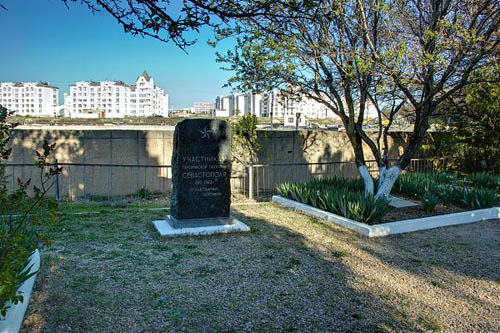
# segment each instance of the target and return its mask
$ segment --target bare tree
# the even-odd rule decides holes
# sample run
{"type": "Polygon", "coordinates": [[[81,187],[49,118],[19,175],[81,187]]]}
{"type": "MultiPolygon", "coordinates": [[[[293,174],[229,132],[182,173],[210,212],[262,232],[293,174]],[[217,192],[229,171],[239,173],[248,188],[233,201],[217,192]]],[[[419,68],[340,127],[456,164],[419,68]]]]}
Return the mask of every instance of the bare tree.
{"type": "MultiPolygon", "coordinates": [[[[61,0],[67,5],[73,2],[84,4],[93,12],[102,11],[109,13],[124,29],[126,33],[154,38],[164,42],[172,42],[184,50],[189,46],[195,44],[197,39],[188,36],[190,32],[198,32],[202,26],[208,26],[217,30],[222,26],[231,24],[233,20],[250,19],[270,15],[270,7],[278,1],[272,0],[247,0],[243,1],[233,0],[188,0],[182,1],[160,0],[61,0]]],[[[286,12],[272,14],[273,20],[280,20],[292,16],[299,16],[303,11],[299,2],[279,0],[287,10],[286,12]]]]}
{"type": "MultiPolygon", "coordinates": [[[[393,167],[381,173],[381,179],[388,178],[381,190],[387,194],[402,169],[406,167],[422,142],[429,127],[429,119],[448,98],[461,92],[463,88],[477,81],[470,75],[486,64],[489,56],[499,52],[500,5],[497,0],[443,0],[409,1],[397,0],[390,4],[388,11],[391,20],[387,30],[387,48],[384,52],[376,51],[376,47],[368,34],[365,34],[376,60],[380,65],[381,72],[391,80],[414,110],[415,116],[414,128],[404,152],[393,167]],[[398,55],[392,60],[388,58],[392,54],[398,55]]],[[[362,24],[366,27],[367,22],[363,19],[362,24]]]]}

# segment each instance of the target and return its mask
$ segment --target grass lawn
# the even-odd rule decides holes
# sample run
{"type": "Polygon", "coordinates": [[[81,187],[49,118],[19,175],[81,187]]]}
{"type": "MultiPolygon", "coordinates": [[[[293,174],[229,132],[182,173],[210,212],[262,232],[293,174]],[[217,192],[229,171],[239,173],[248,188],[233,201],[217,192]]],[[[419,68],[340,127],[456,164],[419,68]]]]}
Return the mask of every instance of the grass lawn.
{"type": "Polygon", "coordinates": [[[446,331],[450,332],[495,331],[500,327],[500,287],[498,270],[500,259],[500,225],[498,220],[375,239],[368,239],[348,230],[269,203],[257,205],[236,205],[232,212],[252,228],[251,233],[177,238],[161,238],[154,230],[151,221],[165,217],[166,211],[119,207],[64,205],[60,223],[53,230],[54,245],[42,252],[42,265],[23,327],[24,332],[255,332],[293,331],[300,332],[364,331],[371,332],[400,331],[446,331]]]}

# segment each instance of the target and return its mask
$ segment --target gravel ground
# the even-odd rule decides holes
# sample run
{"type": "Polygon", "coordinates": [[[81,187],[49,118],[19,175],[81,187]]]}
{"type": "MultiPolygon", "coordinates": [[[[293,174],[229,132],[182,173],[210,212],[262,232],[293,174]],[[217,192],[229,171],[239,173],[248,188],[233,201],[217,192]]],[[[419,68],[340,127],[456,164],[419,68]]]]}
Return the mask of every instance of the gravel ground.
{"type": "Polygon", "coordinates": [[[24,332],[342,332],[350,331],[383,332],[399,331],[488,332],[500,331],[500,223],[496,220],[374,239],[369,239],[335,225],[269,203],[259,205],[240,205],[233,207],[233,213],[252,228],[251,233],[181,238],[162,238],[154,231],[151,221],[162,217],[165,212],[130,209],[103,209],[100,214],[65,215],[54,229],[54,245],[42,253],[42,265],[23,327],[24,332]]]}

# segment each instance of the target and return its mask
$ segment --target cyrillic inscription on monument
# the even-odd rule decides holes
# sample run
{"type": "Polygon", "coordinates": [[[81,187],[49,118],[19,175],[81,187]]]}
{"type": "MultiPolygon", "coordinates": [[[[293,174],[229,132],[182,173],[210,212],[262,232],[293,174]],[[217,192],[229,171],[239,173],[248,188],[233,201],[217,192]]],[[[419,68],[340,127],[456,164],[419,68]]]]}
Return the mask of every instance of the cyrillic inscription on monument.
{"type": "Polygon", "coordinates": [[[173,191],[171,199],[171,216],[177,220],[211,218],[229,218],[230,206],[231,147],[230,138],[230,129],[225,121],[208,119],[187,119],[177,124],[174,135],[174,145],[172,162],[173,178],[173,191]]]}

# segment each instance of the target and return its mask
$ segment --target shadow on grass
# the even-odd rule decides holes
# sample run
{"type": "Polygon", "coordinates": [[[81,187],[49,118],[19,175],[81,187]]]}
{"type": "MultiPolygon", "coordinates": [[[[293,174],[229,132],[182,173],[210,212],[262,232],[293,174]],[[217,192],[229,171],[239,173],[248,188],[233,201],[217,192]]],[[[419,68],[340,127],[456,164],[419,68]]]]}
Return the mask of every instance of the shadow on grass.
{"type": "Polygon", "coordinates": [[[297,331],[302,332],[416,330],[408,321],[395,315],[400,311],[389,303],[360,290],[356,276],[344,262],[353,256],[337,243],[344,239],[363,240],[349,233],[334,231],[320,222],[287,211],[286,216],[295,227],[315,229],[321,239],[327,233],[331,238],[324,243],[277,222],[276,217],[262,218],[266,208],[250,207],[251,210],[265,209],[256,215],[240,209],[236,215],[253,229],[250,233],[174,238],[161,238],[152,227],[151,221],[163,217],[159,212],[106,212],[98,216],[66,216],[56,229],[52,230],[55,241],[53,247],[44,252],[41,270],[24,327],[25,331],[64,332],[110,331],[242,332],[275,331],[297,331]]]}

